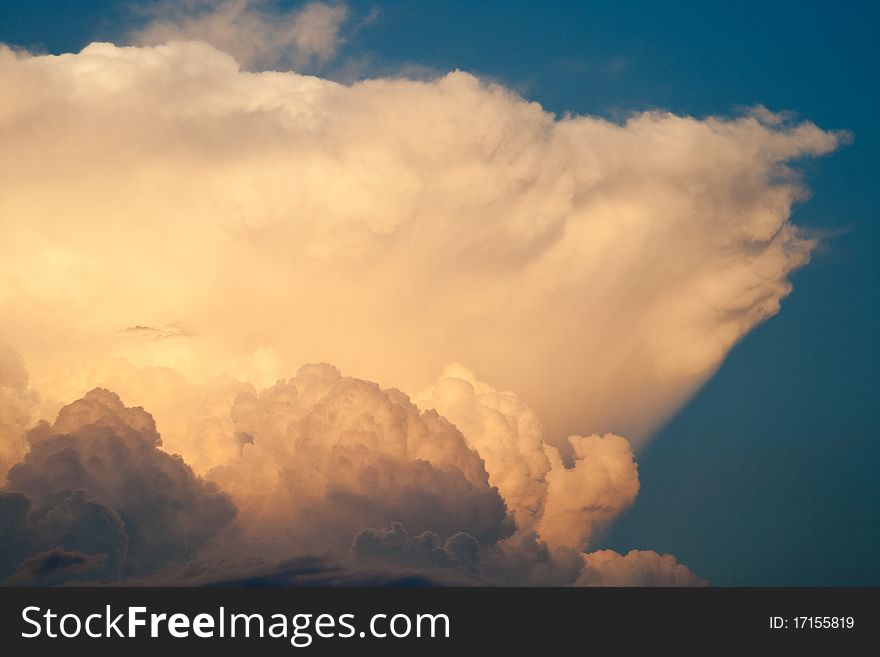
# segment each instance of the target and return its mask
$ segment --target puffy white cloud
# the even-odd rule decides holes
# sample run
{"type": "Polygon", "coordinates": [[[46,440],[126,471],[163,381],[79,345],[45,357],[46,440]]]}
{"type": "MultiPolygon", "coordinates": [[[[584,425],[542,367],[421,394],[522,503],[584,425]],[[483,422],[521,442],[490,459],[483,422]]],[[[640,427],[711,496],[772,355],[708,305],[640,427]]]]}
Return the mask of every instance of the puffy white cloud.
{"type": "Polygon", "coordinates": [[[147,45],[184,40],[200,40],[234,55],[238,62],[250,68],[271,68],[287,65],[297,70],[325,63],[334,57],[343,41],[341,30],[350,13],[344,3],[311,2],[294,11],[282,11],[274,0],[178,0],[160,2],[148,9],[141,9],[152,20],[133,36],[137,42],[147,45]]]}
{"type": "Polygon", "coordinates": [[[699,119],[655,112],[637,114],[620,124],[585,116],[556,117],[506,89],[458,71],[431,81],[379,79],[344,85],[293,73],[243,73],[232,56],[200,42],[174,42],[149,48],[93,44],[77,54],[46,56],[0,51],[0,188],[0,306],[9,340],[23,352],[38,390],[62,402],[83,394],[94,381],[69,394],[69,376],[108,358],[125,357],[136,367],[169,366],[198,383],[224,371],[260,389],[304,362],[330,361],[352,374],[411,392],[422,389],[448,362],[462,362],[501,389],[512,390],[544,419],[549,442],[560,445],[568,434],[618,432],[637,445],[711,374],[734,343],[756,323],[776,312],[790,288],[787,274],[807,261],[813,243],[788,221],[792,203],[805,193],[790,161],[832,150],[840,138],[811,124],[771,120],[765,111],[732,119],[699,119]],[[161,328],[163,339],[143,339],[136,326],[161,328]]]}
{"type": "Polygon", "coordinates": [[[669,554],[661,555],[653,551],[633,550],[624,555],[608,550],[601,550],[584,555],[584,567],[576,582],[577,586],[704,586],[708,583],[697,576],[685,566],[678,563],[675,557],[669,554]]]}

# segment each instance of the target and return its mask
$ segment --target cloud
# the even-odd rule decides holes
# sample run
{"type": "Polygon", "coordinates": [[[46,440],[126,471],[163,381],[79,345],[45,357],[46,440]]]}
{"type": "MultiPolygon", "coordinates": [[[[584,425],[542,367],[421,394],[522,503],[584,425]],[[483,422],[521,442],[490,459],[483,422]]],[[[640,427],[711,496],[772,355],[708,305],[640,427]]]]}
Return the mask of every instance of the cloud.
{"type": "Polygon", "coordinates": [[[345,85],[294,73],[243,73],[231,56],[204,43],[177,41],[151,48],[92,44],[76,55],[36,56],[4,49],[0,55],[0,138],[3,243],[0,247],[0,303],[7,339],[27,357],[34,384],[47,399],[73,400],[98,383],[75,375],[122,356],[137,367],[171,367],[195,384],[223,372],[261,389],[305,362],[331,361],[347,372],[413,393],[425,387],[449,362],[461,362],[500,389],[513,391],[543,419],[548,442],[568,450],[564,439],[570,435],[614,432],[628,437],[637,448],[717,367],[727,352],[754,325],[778,311],[791,271],[807,262],[814,243],[789,222],[791,205],[805,194],[792,161],[833,150],[841,138],[810,123],[770,122],[765,115],[700,119],[657,112],[637,113],[621,124],[586,116],[556,117],[510,91],[459,71],[428,81],[378,79],[345,85]],[[120,327],[182,325],[194,334],[184,340],[132,340],[120,327]]]}
{"type": "MultiPolygon", "coordinates": [[[[574,461],[564,465],[557,449],[544,443],[534,413],[511,393],[499,393],[460,367],[449,368],[423,396],[444,402],[458,417],[476,419],[470,440],[434,409],[421,410],[399,391],[342,375],[334,366],[304,365],[295,376],[259,392],[239,388],[218,417],[227,445],[209,454],[223,462],[207,471],[208,483],[195,476],[181,457],[166,454],[153,417],[141,408],[125,407],[115,393],[101,388],[62,408],[52,426],[41,420],[26,433],[30,451],[9,471],[7,491],[0,491],[0,580],[19,585],[110,582],[244,585],[250,583],[333,585],[373,584],[565,586],[667,581],[687,585],[699,580],[670,556],[655,562],[649,553],[630,553],[621,565],[611,559],[612,552],[584,553],[593,532],[630,504],[639,486],[629,444],[618,436],[572,436],[574,461]],[[537,452],[545,456],[533,473],[541,491],[519,496],[523,460],[537,452]],[[493,481],[497,478],[511,494],[513,513],[493,481]],[[541,501],[536,507],[520,504],[536,495],[541,501]],[[484,460],[476,446],[494,456],[484,460]]],[[[170,373],[159,370],[159,382],[174,381],[170,373]]]]}
{"type": "MultiPolygon", "coordinates": [[[[255,392],[255,386],[227,375],[218,375],[196,382],[191,381],[175,369],[163,366],[137,367],[124,358],[99,359],[89,365],[66,371],[60,387],[47,386],[43,389],[55,389],[55,394],[44,395],[33,416],[54,417],[66,400],[79,394],[80,388],[102,387],[116,392],[122,399],[131,400],[148,409],[161,428],[162,448],[167,452],[181,454],[197,474],[203,474],[212,467],[223,463],[240,454],[244,437],[235,435],[235,425],[229,413],[234,401],[241,392],[255,392]]],[[[139,336],[130,342],[135,345],[142,344],[139,336]]],[[[174,342],[171,338],[160,342],[174,342]]]]}
{"type": "Polygon", "coordinates": [[[602,550],[584,555],[584,568],[577,581],[578,586],[704,586],[708,583],[697,576],[686,567],[678,563],[674,556],[667,554],[661,555],[652,551],[633,550],[624,555],[608,550],[602,550]]]}
{"type": "Polygon", "coordinates": [[[29,387],[29,379],[23,359],[19,353],[8,346],[0,343],[0,484],[1,486],[9,468],[27,452],[27,444],[24,438],[24,433],[31,421],[37,402],[35,394],[29,387]]]}
{"type": "Polygon", "coordinates": [[[315,587],[341,586],[411,587],[443,586],[449,579],[434,579],[423,573],[401,573],[400,568],[359,568],[325,557],[311,555],[277,562],[229,567],[228,561],[219,568],[207,568],[197,573],[190,569],[185,572],[168,570],[154,577],[134,582],[145,585],[178,585],[224,587],[310,586],[315,587]]]}
{"type": "Polygon", "coordinates": [[[581,551],[568,547],[551,547],[534,532],[526,532],[497,545],[481,554],[482,572],[491,585],[538,586],[572,586],[584,566],[581,551]]]}
{"type": "Polygon", "coordinates": [[[124,328],[125,332],[141,339],[156,340],[162,340],[175,338],[188,337],[193,334],[184,328],[173,325],[161,327],[156,327],[141,325],[137,325],[124,328]]]}
{"type": "Polygon", "coordinates": [[[446,367],[434,385],[424,390],[415,398],[420,407],[436,409],[462,430],[470,446],[477,450],[485,462],[492,485],[497,486],[514,515],[520,532],[537,531],[543,540],[554,546],[586,547],[592,534],[632,504],[639,490],[637,467],[628,440],[616,435],[570,436],[567,440],[572,449],[572,464],[566,466],[558,449],[545,441],[543,426],[535,414],[515,393],[498,391],[460,365],[446,367]]]}
{"type": "Polygon", "coordinates": [[[65,551],[57,547],[27,558],[22,563],[18,570],[7,582],[11,585],[28,585],[49,586],[90,577],[101,569],[102,564],[106,559],[104,554],[93,555],[77,552],[65,551]]]}
{"type": "Polygon", "coordinates": [[[617,123],[590,116],[556,116],[511,91],[460,71],[426,80],[380,78],[346,85],[293,72],[251,72],[267,68],[319,67],[336,54],[348,13],[344,5],[311,4],[290,15],[258,1],[163,3],[134,47],[95,42],[78,53],[44,57],[0,47],[0,194],[0,308],[3,336],[22,353],[0,349],[0,469],[9,470],[0,508],[10,540],[0,555],[6,581],[45,583],[163,578],[244,581],[251,576],[301,581],[300,565],[274,570],[278,563],[326,552],[333,582],[392,573],[446,582],[545,584],[700,583],[675,557],[647,552],[588,552],[597,532],[633,503],[640,487],[633,453],[713,373],[735,342],[781,307],[792,271],[806,263],[816,243],[790,222],[791,207],[806,194],[796,162],[832,151],[844,136],[759,108],[730,119],[643,112],[617,123]]]}
{"type": "Polygon", "coordinates": [[[49,585],[74,580],[111,581],[120,579],[127,569],[128,539],[123,520],[112,507],[77,490],[54,493],[42,499],[35,505],[28,496],[16,492],[0,491],[0,517],[4,521],[0,533],[2,548],[0,552],[0,582],[8,584],[36,584],[49,585]]]}
{"type": "Polygon", "coordinates": [[[421,408],[434,409],[452,421],[463,433],[470,446],[476,450],[485,461],[491,484],[497,486],[514,516],[520,530],[532,530],[543,513],[548,488],[547,475],[551,468],[540,420],[514,393],[497,391],[461,365],[452,365],[445,368],[435,383],[417,394],[414,400],[421,408]]]}
{"type": "Polygon", "coordinates": [[[556,449],[548,446],[551,456],[551,469],[548,475],[548,495],[538,529],[542,539],[553,545],[565,545],[585,548],[595,531],[603,527],[633,504],[639,489],[638,473],[629,442],[622,437],[612,434],[569,437],[574,453],[573,467],[565,468],[556,449]]]}
{"type": "Polygon", "coordinates": [[[551,547],[534,532],[526,532],[484,548],[471,536],[458,534],[444,542],[435,534],[428,532],[412,537],[400,523],[393,523],[390,527],[364,530],[356,536],[352,549],[353,571],[374,567],[377,572],[395,572],[426,576],[438,584],[464,586],[573,586],[582,587],[611,586],[706,586],[707,582],[679,563],[673,555],[637,550],[621,555],[611,550],[601,550],[587,553],[568,547],[551,547]]]}
{"type": "Polygon", "coordinates": [[[185,0],[181,2],[164,1],[141,11],[150,19],[149,23],[136,32],[133,39],[141,45],[155,45],[173,41],[200,40],[233,55],[239,63],[250,69],[264,69],[288,66],[298,70],[322,65],[333,59],[344,40],[341,31],[350,14],[347,5],[311,2],[294,11],[283,11],[274,0],[185,0]]]}
{"type": "Polygon", "coordinates": [[[181,459],[158,449],[161,442],[152,417],[141,408],[127,408],[111,391],[96,389],[77,401],[64,407],[53,425],[41,421],[27,433],[31,451],[8,472],[8,493],[3,493],[4,514],[12,516],[8,566],[18,557],[42,547],[44,553],[25,562],[15,582],[26,575],[35,577],[86,574],[100,578],[118,578],[125,574],[150,572],[169,563],[190,560],[197,551],[232,522],[236,512],[231,500],[213,485],[197,478],[181,459]],[[72,553],[95,556],[91,558],[67,558],[72,553]],[[60,570],[52,565],[65,565],[60,570]]]}
{"type": "Polygon", "coordinates": [[[355,563],[367,564],[374,563],[393,563],[397,568],[434,569],[459,568],[469,572],[476,569],[480,549],[478,541],[467,533],[459,532],[451,536],[444,541],[435,533],[426,531],[412,538],[400,522],[392,522],[391,527],[380,529],[364,529],[356,535],[351,550],[355,563]]]}
{"type": "Polygon", "coordinates": [[[12,493],[0,490],[0,546],[0,583],[7,576],[14,572],[23,559],[33,550],[33,541],[27,527],[27,515],[31,505],[30,501],[26,496],[16,493],[12,493]]]}
{"type": "Polygon", "coordinates": [[[337,369],[326,364],[301,367],[296,377],[282,381],[258,394],[240,393],[230,411],[237,432],[251,437],[229,461],[210,470],[206,475],[231,495],[241,512],[240,524],[256,540],[270,540],[302,551],[331,549],[346,554],[355,534],[366,527],[382,527],[398,520],[416,533],[433,532],[448,537],[462,531],[488,544],[512,534],[514,526],[500,493],[490,486],[482,460],[453,425],[434,411],[422,412],[397,390],[383,390],[374,383],[341,376],[337,369]]]}
{"type": "MultiPolygon", "coordinates": [[[[443,555],[431,557],[411,536],[403,547],[392,537],[391,544],[385,553],[375,545],[368,549],[369,557],[352,563],[322,557],[310,556],[273,563],[232,567],[226,562],[222,568],[207,568],[198,572],[167,571],[155,577],[134,582],[139,584],[166,585],[250,586],[481,586],[635,586],[698,587],[707,585],[706,580],[700,578],[670,555],[660,555],[655,552],[634,550],[623,556],[608,549],[583,555],[571,550],[551,550],[532,536],[522,536],[515,543],[504,542],[502,547],[480,557],[482,561],[476,569],[451,565],[443,555]]],[[[383,541],[402,528],[387,527],[381,530],[369,530],[363,535],[383,541]]],[[[430,544],[433,539],[422,541],[430,544]]]]}

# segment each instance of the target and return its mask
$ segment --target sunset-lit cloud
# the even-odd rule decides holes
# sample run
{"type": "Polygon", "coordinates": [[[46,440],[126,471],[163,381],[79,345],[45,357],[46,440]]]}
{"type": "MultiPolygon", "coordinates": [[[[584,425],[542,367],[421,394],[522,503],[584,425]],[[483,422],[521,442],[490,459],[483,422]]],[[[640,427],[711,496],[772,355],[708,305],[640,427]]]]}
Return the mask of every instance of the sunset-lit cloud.
{"type": "Polygon", "coordinates": [[[486,464],[491,484],[498,487],[515,518],[520,532],[537,531],[543,540],[554,546],[586,547],[592,534],[631,505],[639,490],[639,480],[630,445],[624,438],[612,434],[567,437],[573,458],[570,467],[565,465],[558,449],[546,442],[542,426],[535,414],[512,392],[497,391],[460,366],[450,366],[445,369],[435,385],[426,389],[416,399],[420,406],[438,410],[464,432],[469,444],[479,452],[486,464]]]}
{"type": "Polygon", "coordinates": [[[283,67],[291,67],[297,70],[327,63],[335,56],[344,39],[340,30],[351,15],[345,3],[310,2],[294,11],[282,11],[274,0],[164,0],[141,11],[150,20],[134,34],[135,41],[144,45],[154,45],[179,40],[200,40],[231,54],[246,68],[265,69],[283,67]]]}
{"type": "Polygon", "coordinates": [[[833,150],[843,136],[760,109],[735,118],[696,118],[661,112],[635,114],[621,124],[590,116],[556,116],[509,90],[458,70],[427,82],[387,77],[345,85],[295,72],[253,72],[320,64],[335,56],[348,13],[346,6],[315,3],[279,17],[270,3],[232,0],[164,7],[137,36],[138,47],[95,42],[76,54],[42,57],[0,46],[0,200],[0,339],[12,347],[0,347],[0,475],[7,479],[0,512],[13,539],[0,564],[7,582],[52,583],[170,576],[182,561],[201,560],[200,578],[271,570],[275,561],[317,553],[357,573],[408,570],[445,581],[535,585],[703,584],[671,555],[590,551],[597,533],[632,505],[640,488],[635,456],[649,437],[717,368],[733,345],[758,323],[774,314],[791,289],[788,274],[808,261],[816,242],[789,222],[792,204],[806,195],[793,162],[833,150]],[[227,571],[210,571],[210,558],[237,565],[227,571]]]}
{"type": "MultiPolygon", "coordinates": [[[[39,422],[25,434],[30,451],[8,471],[6,490],[0,492],[3,545],[0,580],[10,584],[57,584],[74,582],[197,583],[252,577],[281,579],[294,576],[287,565],[291,558],[324,555],[311,574],[351,571],[340,583],[371,582],[398,575],[423,576],[437,583],[519,585],[700,584],[700,580],[671,556],[643,553],[585,552],[596,517],[607,522],[620,510],[613,501],[621,485],[609,480],[609,458],[603,445],[625,452],[632,484],[639,485],[627,442],[619,437],[572,438],[578,458],[571,469],[550,458],[547,503],[532,519],[538,530],[516,525],[478,454],[455,427],[435,411],[421,411],[397,390],[383,390],[371,382],[346,378],[329,365],[304,366],[296,376],[256,395],[245,391],[238,395],[230,412],[239,436],[248,436],[226,462],[200,479],[180,457],[165,453],[152,416],[141,408],[126,407],[112,391],[98,388],[63,408],[53,423],[39,422]]],[[[495,470],[504,478],[504,465],[495,470]]]]}
{"type": "Polygon", "coordinates": [[[200,42],[179,42],[147,49],[93,43],[80,54],[36,57],[6,50],[0,54],[0,88],[10,101],[0,108],[3,242],[0,246],[0,298],[6,340],[24,354],[34,382],[57,390],[60,403],[82,394],[96,380],[65,389],[74,372],[114,355],[136,364],[171,366],[195,382],[222,372],[265,386],[306,362],[329,361],[345,371],[409,391],[421,390],[450,362],[459,361],[498,388],[512,390],[541,416],[552,442],[562,445],[567,434],[616,431],[638,444],[714,371],[732,345],[756,323],[774,313],[790,288],[786,275],[807,261],[814,242],[788,222],[791,204],[805,193],[787,160],[832,150],[840,138],[808,123],[777,125],[755,116],[700,120],[660,113],[638,114],[621,125],[592,117],[555,117],[509,91],[458,71],[429,83],[387,78],[345,86],[295,73],[244,73],[230,56],[200,42]],[[191,334],[160,341],[140,340],[125,327],[183,325],[191,334]]]}
{"type": "Polygon", "coordinates": [[[182,460],[159,449],[161,442],[152,417],[141,408],[126,408],[113,392],[96,388],[82,399],[64,407],[53,424],[40,422],[26,434],[30,449],[27,455],[7,473],[8,493],[2,492],[0,516],[12,522],[4,522],[4,550],[26,558],[16,570],[16,559],[8,560],[0,577],[12,576],[12,583],[37,574],[51,584],[53,575],[65,579],[113,580],[157,569],[169,563],[191,560],[205,543],[231,523],[237,513],[232,501],[214,485],[199,480],[182,460]]]}
{"type": "Polygon", "coordinates": [[[28,374],[21,355],[7,345],[0,344],[0,483],[9,468],[20,460],[28,451],[25,432],[34,418],[33,414],[36,404],[34,393],[29,390],[28,374]]]}
{"type": "Polygon", "coordinates": [[[707,583],[681,564],[671,555],[661,555],[652,551],[633,550],[624,555],[619,554],[611,550],[602,550],[584,555],[584,567],[575,585],[584,586],[701,586],[707,583]]]}
{"type": "Polygon", "coordinates": [[[272,535],[279,544],[296,544],[312,550],[331,549],[346,552],[359,530],[399,521],[415,532],[434,531],[447,537],[463,531],[483,543],[493,543],[513,533],[514,525],[497,490],[490,487],[486,471],[478,453],[469,447],[459,430],[434,411],[421,412],[399,391],[382,389],[375,383],[342,377],[336,369],[325,364],[302,367],[296,377],[256,394],[239,394],[230,412],[236,430],[253,438],[231,461],[206,473],[232,496],[241,511],[241,524],[258,536],[272,535]]]}

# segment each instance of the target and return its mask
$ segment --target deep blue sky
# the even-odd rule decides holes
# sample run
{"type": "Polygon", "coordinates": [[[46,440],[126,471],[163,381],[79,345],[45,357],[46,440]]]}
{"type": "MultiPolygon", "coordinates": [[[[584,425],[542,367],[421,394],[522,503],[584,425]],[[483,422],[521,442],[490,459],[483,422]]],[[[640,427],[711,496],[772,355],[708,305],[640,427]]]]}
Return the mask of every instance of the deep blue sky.
{"type": "MultiPolygon", "coordinates": [[[[707,386],[662,430],[639,459],[642,491],[635,507],[605,536],[604,545],[619,550],[649,548],[671,553],[717,585],[880,585],[880,404],[877,400],[880,322],[877,158],[880,154],[877,107],[880,102],[880,7],[866,2],[765,2],[351,2],[356,14],[364,16],[378,6],[378,20],[351,37],[338,68],[360,61],[368,75],[417,66],[443,71],[459,67],[501,81],[556,112],[592,113],[616,119],[633,110],[661,108],[698,116],[733,113],[739,107],[761,103],[773,110],[791,110],[824,128],[851,130],[855,140],[829,157],[805,165],[813,197],[795,209],[794,222],[828,234],[813,262],[794,276],[795,289],[779,315],[756,329],[737,347],[707,386]]],[[[77,50],[92,39],[113,40],[132,22],[126,3],[116,0],[0,0],[0,40],[51,52],[77,50]]]]}

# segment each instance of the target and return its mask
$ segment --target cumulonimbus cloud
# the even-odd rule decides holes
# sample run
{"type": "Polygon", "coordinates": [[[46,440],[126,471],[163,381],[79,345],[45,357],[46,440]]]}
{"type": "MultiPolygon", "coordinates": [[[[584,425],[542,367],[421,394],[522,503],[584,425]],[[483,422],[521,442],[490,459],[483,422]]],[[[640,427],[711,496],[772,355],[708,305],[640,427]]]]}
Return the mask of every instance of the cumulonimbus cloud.
{"type": "MultiPolygon", "coordinates": [[[[672,557],[648,552],[588,553],[595,534],[635,500],[639,485],[633,452],[713,372],[736,341],[779,309],[791,271],[807,262],[815,242],[789,222],[792,204],[806,194],[792,162],[834,150],[842,136],[760,110],[730,120],[645,112],[618,123],[588,116],[556,116],[504,88],[458,71],[433,80],[375,79],[345,85],[292,72],[247,72],[230,53],[224,30],[263,29],[245,1],[221,4],[241,21],[197,15],[182,33],[163,34],[157,22],[148,40],[178,39],[147,47],[93,43],[79,53],[44,57],[0,47],[0,265],[0,336],[24,355],[0,351],[0,465],[8,474],[2,509],[31,541],[9,558],[15,582],[91,579],[171,568],[164,547],[131,533],[130,492],[107,487],[103,473],[44,491],[57,449],[90,455],[141,476],[142,470],[112,450],[117,443],[145,449],[145,471],[180,482],[185,521],[156,510],[155,521],[187,530],[173,543],[187,554],[233,550],[238,532],[262,558],[282,558],[291,544],[302,553],[326,548],[366,569],[400,562],[467,580],[528,584],[700,582],[672,557]],[[153,412],[166,450],[180,454],[193,471],[161,450],[145,417],[123,406],[116,394],[153,412]],[[63,538],[100,519],[106,549],[63,538]],[[49,517],[64,519],[55,534],[40,529],[49,517]],[[97,428],[89,408],[108,408],[97,428]],[[220,538],[206,527],[228,526],[220,538]]],[[[318,58],[331,55],[343,13],[323,21],[330,39],[284,43],[318,58]]],[[[240,60],[257,61],[261,53],[237,53],[240,60]]]]}
{"type": "Polygon", "coordinates": [[[293,73],[246,73],[228,55],[203,43],[177,42],[150,48],[93,44],[78,54],[38,57],[5,49],[0,55],[0,89],[8,100],[0,111],[3,243],[0,247],[0,297],[6,341],[23,351],[34,379],[59,405],[89,390],[86,369],[108,356],[123,356],[137,365],[169,365],[195,381],[223,371],[263,387],[307,362],[330,361],[347,372],[412,392],[426,385],[450,362],[461,362],[497,387],[513,390],[542,418],[552,441],[561,444],[569,433],[618,432],[638,444],[715,370],[730,347],[756,323],[776,312],[790,288],[786,275],[807,261],[814,242],[788,222],[791,204],[805,193],[788,161],[830,151],[840,138],[809,124],[776,124],[761,114],[732,119],[697,119],[656,112],[635,115],[622,124],[581,116],[556,117],[505,89],[459,71],[429,82],[385,78],[344,85],[293,73]],[[144,341],[124,329],[134,326],[182,326],[186,334],[160,341],[144,341]]]}

